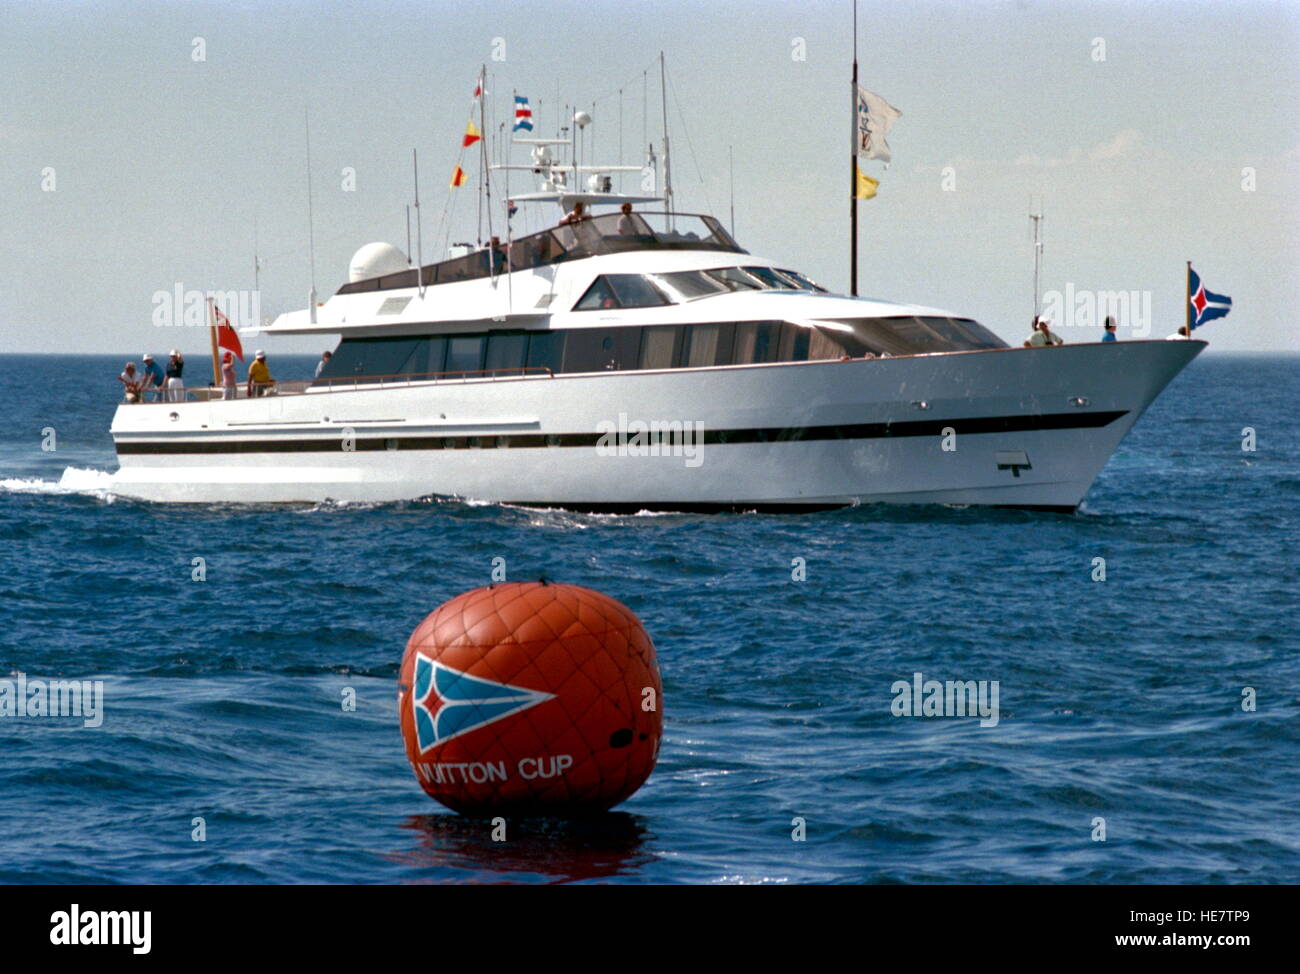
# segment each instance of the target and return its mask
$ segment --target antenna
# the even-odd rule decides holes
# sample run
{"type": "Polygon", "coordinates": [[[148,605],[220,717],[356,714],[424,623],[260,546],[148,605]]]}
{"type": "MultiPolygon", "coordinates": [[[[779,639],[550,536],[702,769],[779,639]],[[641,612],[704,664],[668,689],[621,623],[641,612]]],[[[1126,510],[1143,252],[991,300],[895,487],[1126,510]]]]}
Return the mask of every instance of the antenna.
{"type": "Polygon", "coordinates": [[[734,204],[734,146],[729,145],[729,174],[730,196],[730,222],[731,236],[735,239],[734,204]]]}
{"type": "Polygon", "coordinates": [[[406,214],[406,251],[408,262],[408,266],[412,266],[411,236],[410,203],[405,206],[406,214]]]}
{"type": "Polygon", "coordinates": [[[259,249],[258,240],[258,221],[255,213],[254,222],[254,277],[255,281],[254,292],[255,296],[260,291],[259,276],[260,278],[261,261],[258,254],[259,249]]]}
{"type": "Polygon", "coordinates": [[[417,248],[417,282],[420,296],[423,297],[424,291],[422,249],[422,228],[421,224],[418,182],[418,152],[413,147],[413,168],[415,197],[414,204],[416,214],[417,248]]]}
{"type": "Polygon", "coordinates": [[[1033,320],[1037,319],[1039,315],[1040,303],[1040,280],[1043,246],[1040,235],[1040,228],[1043,218],[1041,202],[1038,208],[1039,212],[1032,212],[1033,202],[1031,196],[1031,212],[1029,216],[1033,230],[1034,258],[1033,287],[1033,320]]]}
{"type": "Polygon", "coordinates": [[[665,54],[661,51],[660,57],[661,77],[661,91],[663,134],[664,179],[664,197],[669,219],[669,229],[673,229],[673,197],[669,149],[666,78],[665,54]]]}
{"type": "Polygon", "coordinates": [[[317,319],[317,295],[315,273],[314,246],[314,222],[311,166],[309,112],[305,107],[304,111],[306,143],[307,192],[308,204],[309,239],[309,257],[311,286],[309,294],[309,304],[310,322],[315,323],[317,319]]]}

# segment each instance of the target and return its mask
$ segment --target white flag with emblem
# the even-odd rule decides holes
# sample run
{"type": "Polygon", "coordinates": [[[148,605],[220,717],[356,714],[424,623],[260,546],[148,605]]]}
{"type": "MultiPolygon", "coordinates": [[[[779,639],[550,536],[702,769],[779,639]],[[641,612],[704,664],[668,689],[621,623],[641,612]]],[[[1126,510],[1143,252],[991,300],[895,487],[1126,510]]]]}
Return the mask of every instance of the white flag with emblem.
{"type": "Polygon", "coordinates": [[[901,114],[881,97],[858,86],[856,94],[856,116],[854,130],[854,149],[857,154],[867,159],[877,159],[887,163],[891,161],[890,150],[885,137],[901,114]]]}

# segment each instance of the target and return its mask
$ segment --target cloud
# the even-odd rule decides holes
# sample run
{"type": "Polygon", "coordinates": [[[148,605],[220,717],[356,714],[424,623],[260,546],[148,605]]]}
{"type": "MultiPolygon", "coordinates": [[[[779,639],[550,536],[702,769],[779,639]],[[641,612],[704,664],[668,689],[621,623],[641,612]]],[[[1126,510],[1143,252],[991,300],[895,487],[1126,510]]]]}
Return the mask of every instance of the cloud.
{"type": "Polygon", "coordinates": [[[1114,159],[1126,155],[1130,150],[1141,143],[1143,136],[1139,131],[1132,129],[1125,129],[1116,134],[1113,138],[1094,147],[1089,154],[1089,158],[1094,161],[1114,159]]]}

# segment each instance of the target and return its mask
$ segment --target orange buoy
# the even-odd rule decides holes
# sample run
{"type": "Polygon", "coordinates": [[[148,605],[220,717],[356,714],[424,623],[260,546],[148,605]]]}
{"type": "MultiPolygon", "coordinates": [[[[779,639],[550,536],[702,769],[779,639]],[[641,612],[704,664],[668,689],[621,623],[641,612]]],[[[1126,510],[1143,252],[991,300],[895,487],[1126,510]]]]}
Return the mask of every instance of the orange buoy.
{"type": "Polygon", "coordinates": [[[399,712],[407,756],[425,792],[459,813],[562,814],[605,810],[627,798],[645,782],[656,761],[662,729],[661,686],[653,643],[638,618],[619,601],[582,586],[526,581],[479,588],[451,599],[426,617],[408,639],[399,678],[399,712]]]}

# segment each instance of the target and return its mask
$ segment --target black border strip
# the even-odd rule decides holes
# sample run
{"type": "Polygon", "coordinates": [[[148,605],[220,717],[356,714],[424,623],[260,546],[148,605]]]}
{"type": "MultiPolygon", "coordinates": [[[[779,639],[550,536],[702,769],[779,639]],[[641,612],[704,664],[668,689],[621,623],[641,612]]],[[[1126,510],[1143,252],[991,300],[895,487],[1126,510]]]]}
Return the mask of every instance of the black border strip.
{"type": "MultiPolygon", "coordinates": [[[[704,445],[729,445],[782,442],[873,439],[941,435],[949,427],[959,435],[1093,428],[1104,427],[1127,414],[1121,411],[990,417],[954,420],[930,420],[804,427],[704,430],[704,445]]],[[[607,432],[550,434],[537,433],[476,436],[355,436],[352,446],[357,451],[476,449],[570,448],[579,447],[595,448],[607,432]]],[[[338,452],[344,443],[340,435],[326,437],[261,439],[257,440],[131,440],[116,443],[117,455],[151,455],[338,452]]]]}
{"type": "MultiPolygon", "coordinates": [[[[850,503],[823,503],[760,502],[746,503],[724,502],[547,502],[535,501],[501,501],[501,505],[531,509],[572,511],[579,513],[633,515],[643,512],[690,514],[747,513],[776,514],[809,514],[843,509],[854,505],[850,503]]],[[[990,507],[1064,514],[1073,514],[1077,509],[1077,505],[1054,505],[1012,504],[990,505],[969,505],[984,508],[990,507]]],[[[890,507],[900,507],[913,502],[890,502],[890,507]]],[[[928,507],[937,502],[914,502],[928,507]]]]}

